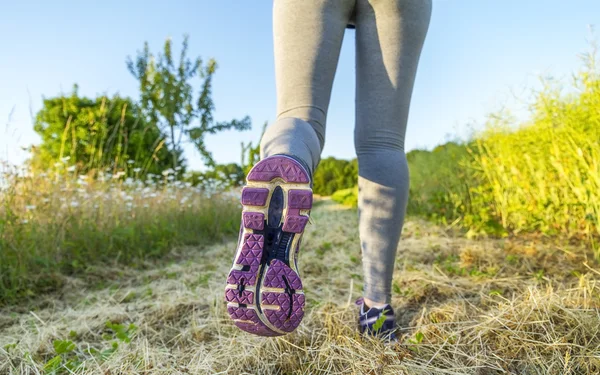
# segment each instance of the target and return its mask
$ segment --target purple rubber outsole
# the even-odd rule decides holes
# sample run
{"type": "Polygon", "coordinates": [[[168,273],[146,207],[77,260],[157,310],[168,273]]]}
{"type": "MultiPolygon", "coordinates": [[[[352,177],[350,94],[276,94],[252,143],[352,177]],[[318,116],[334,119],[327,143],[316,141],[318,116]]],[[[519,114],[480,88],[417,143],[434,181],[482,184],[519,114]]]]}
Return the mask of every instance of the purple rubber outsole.
{"type": "MultiPolygon", "coordinates": [[[[236,289],[228,288],[225,293],[225,300],[232,303],[228,308],[228,313],[239,328],[247,332],[263,336],[278,336],[296,329],[304,316],[305,296],[301,293],[295,293],[303,290],[302,283],[298,274],[284,262],[278,259],[271,259],[268,264],[261,264],[265,244],[264,235],[245,232],[242,239],[241,248],[227,279],[227,284],[236,286],[236,289]],[[287,290],[291,288],[294,292],[290,294],[271,290],[260,293],[261,288],[275,288],[287,290]],[[270,328],[263,319],[279,331],[277,332],[270,328]],[[252,290],[245,289],[252,286],[252,290]]],[[[273,189],[278,185],[289,183],[300,184],[309,184],[309,177],[303,167],[293,159],[283,156],[274,156],[265,159],[256,164],[248,175],[248,182],[272,182],[276,179],[282,179],[283,183],[273,184],[273,189]]],[[[287,199],[287,210],[283,222],[282,231],[301,235],[308,221],[308,216],[300,214],[300,210],[310,210],[312,206],[312,192],[307,189],[289,189],[287,199]]],[[[267,201],[271,190],[267,188],[245,187],[242,192],[241,203],[247,207],[259,207],[263,209],[269,204],[267,201]]],[[[261,212],[244,211],[242,215],[242,225],[247,229],[260,231],[265,228],[265,215],[261,212]]],[[[293,250],[297,253],[298,249],[293,250]]]]}

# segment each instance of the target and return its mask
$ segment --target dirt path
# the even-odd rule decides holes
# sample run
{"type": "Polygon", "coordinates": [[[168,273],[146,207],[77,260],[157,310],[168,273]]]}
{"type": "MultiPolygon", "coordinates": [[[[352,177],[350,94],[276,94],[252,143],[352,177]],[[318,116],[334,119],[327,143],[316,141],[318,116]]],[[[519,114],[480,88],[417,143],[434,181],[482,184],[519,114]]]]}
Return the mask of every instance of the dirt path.
{"type": "Polygon", "coordinates": [[[568,247],[532,244],[498,240],[473,240],[448,236],[441,228],[419,220],[410,220],[406,225],[399,250],[393,300],[403,336],[401,344],[388,346],[361,338],[355,331],[355,300],[360,294],[362,278],[356,212],[325,200],[319,203],[313,213],[314,224],[308,229],[299,261],[308,302],[305,320],[296,333],[281,338],[269,339],[254,337],[240,331],[229,323],[222,298],[224,282],[235,246],[234,240],[205,249],[184,249],[175,254],[173,263],[142,270],[91,270],[86,280],[96,280],[98,285],[78,279],[70,280],[62,294],[37,301],[35,305],[7,308],[0,312],[0,374],[70,373],[67,367],[86,366],[77,373],[110,374],[321,374],[332,373],[381,374],[501,374],[506,373],[567,374],[594,373],[600,370],[600,290],[596,273],[583,265],[584,260],[568,247]]]}

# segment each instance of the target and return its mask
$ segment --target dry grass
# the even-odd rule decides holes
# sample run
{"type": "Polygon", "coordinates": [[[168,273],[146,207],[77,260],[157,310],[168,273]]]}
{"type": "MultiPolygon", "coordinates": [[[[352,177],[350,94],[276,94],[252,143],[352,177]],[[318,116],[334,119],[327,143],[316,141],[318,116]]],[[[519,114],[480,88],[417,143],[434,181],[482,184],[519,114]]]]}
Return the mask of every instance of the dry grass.
{"type": "Polygon", "coordinates": [[[81,366],[76,372],[90,374],[401,374],[592,374],[600,372],[600,294],[599,273],[591,262],[587,263],[584,250],[533,240],[518,239],[496,240],[470,240],[451,235],[438,227],[416,220],[407,223],[399,250],[393,298],[403,335],[401,343],[389,346],[360,337],[355,330],[356,311],[353,301],[360,295],[361,271],[355,211],[324,200],[312,214],[316,225],[309,227],[300,261],[308,302],[305,321],[295,333],[275,339],[254,337],[237,329],[228,320],[222,296],[224,281],[235,245],[233,241],[204,249],[190,248],[176,250],[172,264],[142,271],[125,269],[99,270],[104,286],[90,285],[78,278],[70,280],[59,294],[38,299],[34,304],[9,307],[0,312],[0,374],[25,374],[60,373],[70,373],[58,363],[72,367],[81,366]]]}

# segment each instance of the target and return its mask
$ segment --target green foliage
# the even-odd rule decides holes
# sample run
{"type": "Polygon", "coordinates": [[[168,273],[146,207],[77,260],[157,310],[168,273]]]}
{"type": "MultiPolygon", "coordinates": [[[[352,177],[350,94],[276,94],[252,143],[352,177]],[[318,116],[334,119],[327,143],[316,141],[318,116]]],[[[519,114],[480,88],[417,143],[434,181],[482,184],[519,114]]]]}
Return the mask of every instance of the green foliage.
{"type": "Polygon", "coordinates": [[[313,191],[317,194],[327,196],[332,195],[335,191],[354,187],[357,183],[358,179],[358,163],[356,159],[350,161],[338,159],[331,157],[322,159],[315,171],[313,178],[313,191]]]}
{"type": "Polygon", "coordinates": [[[352,207],[358,207],[358,185],[353,188],[345,189],[336,191],[331,197],[333,201],[352,207]]]}
{"type": "Polygon", "coordinates": [[[422,343],[422,342],[424,338],[424,334],[422,333],[423,332],[417,331],[414,338],[411,342],[411,343],[418,344],[422,343]]]}
{"type": "Polygon", "coordinates": [[[75,344],[69,340],[55,340],[53,343],[54,351],[55,349],[56,354],[60,355],[71,352],[75,349],[75,344]]]}
{"type": "MultiPolygon", "coordinates": [[[[59,375],[76,373],[85,370],[85,362],[90,361],[96,364],[100,363],[106,360],[119,349],[119,343],[129,344],[133,336],[137,330],[137,326],[133,324],[127,325],[108,321],[105,325],[106,330],[102,337],[104,341],[103,348],[99,349],[89,346],[83,350],[77,347],[77,344],[70,340],[53,340],[54,355],[45,361],[43,368],[46,374],[50,374],[59,375]]],[[[68,334],[72,338],[78,336],[72,331],[68,334]]]]}
{"type": "Polygon", "coordinates": [[[76,352],[76,344],[69,340],[54,340],[53,345],[54,351],[56,355],[45,362],[44,367],[45,374],[68,374],[81,368],[82,358],[79,358],[79,353],[76,352]]]}
{"type": "Polygon", "coordinates": [[[57,370],[61,367],[62,363],[62,358],[59,354],[45,363],[43,368],[45,372],[51,374],[55,374],[57,370]]]}
{"type": "Polygon", "coordinates": [[[122,342],[127,343],[131,342],[132,335],[136,332],[137,328],[133,323],[126,325],[115,323],[110,322],[106,322],[106,328],[112,332],[106,334],[105,338],[109,340],[111,339],[111,333],[113,339],[116,339],[122,342]]]}
{"type": "MultiPolygon", "coordinates": [[[[129,175],[143,176],[147,173],[159,173],[167,167],[169,160],[169,153],[164,144],[164,139],[155,123],[147,122],[141,115],[139,107],[129,99],[116,96],[111,97],[102,96],[92,99],[78,96],[76,86],[71,95],[44,99],[42,108],[36,115],[34,129],[43,140],[39,146],[32,147],[31,165],[37,170],[46,170],[68,158],[71,164],[75,164],[81,173],[87,173],[92,169],[108,169],[114,171],[127,171],[129,175]]],[[[176,157],[181,157],[179,152],[176,157]]]]}
{"type": "Polygon", "coordinates": [[[385,315],[387,311],[385,308],[381,313],[381,314],[375,322],[372,327],[374,331],[375,332],[376,332],[380,331],[383,326],[384,322],[385,323],[387,316],[385,315]]]}
{"type": "Polygon", "coordinates": [[[410,173],[410,187],[409,200],[407,209],[409,213],[426,216],[444,221],[452,220],[465,213],[469,205],[468,193],[470,176],[468,169],[464,167],[464,160],[468,155],[466,145],[454,142],[450,142],[435,148],[431,151],[414,150],[406,154],[410,173]]]}
{"type": "Polygon", "coordinates": [[[130,72],[139,82],[139,87],[141,95],[140,100],[144,115],[159,126],[168,139],[169,147],[173,154],[172,159],[173,169],[179,165],[177,153],[181,151],[181,144],[184,138],[193,143],[203,158],[206,165],[212,166],[214,162],[211,153],[207,150],[204,140],[205,135],[231,129],[242,130],[250,129],[251,125],[250,118],[246,117],[240,120],[234,120],[227,122],[215,122],[213,117],[214,105],[212,98],[212,80],[217,68],[216,60],[210,59],[205,65],[200,57],[190,59],[187,55],[189,38],[185,35],[178,62],[174,61],[172,41],[167,39],[163,48],[163,52],[155,56],[150,50],[147,41],[135,60],[128,58],[127,65],[130,72]],[[200,86],[198,95],[194,96],[194,88],[191,82],[196,77],[200,78],[200,86]]]}

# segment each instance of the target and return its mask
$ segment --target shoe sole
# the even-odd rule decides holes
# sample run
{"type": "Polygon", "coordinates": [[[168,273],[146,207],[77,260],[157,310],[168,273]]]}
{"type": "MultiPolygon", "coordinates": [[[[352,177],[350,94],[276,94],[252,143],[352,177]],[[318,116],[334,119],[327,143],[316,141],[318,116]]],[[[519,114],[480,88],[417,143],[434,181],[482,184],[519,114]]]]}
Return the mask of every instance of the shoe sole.
{"type": "Polygon", "coordinates": [[[229,273],[225,293],[228,312],[236,325],[244,331],[263,336],[279,336],[295,330],[302,320],[304,313],[305,299],[296,261],[300,243],[312,206],[312,193],[308,173],[300,163],[290,157],[277,155],[264,159],[255,165],[247,176],[247,184],[242,191],[241,202],[243,206],[242,223],[238,245],[232,268],[229,273]]]}

